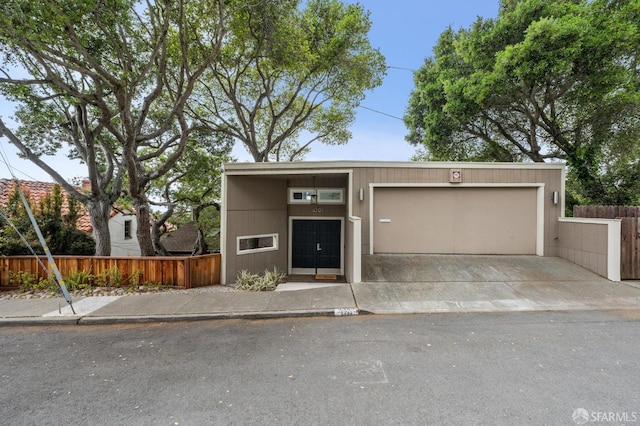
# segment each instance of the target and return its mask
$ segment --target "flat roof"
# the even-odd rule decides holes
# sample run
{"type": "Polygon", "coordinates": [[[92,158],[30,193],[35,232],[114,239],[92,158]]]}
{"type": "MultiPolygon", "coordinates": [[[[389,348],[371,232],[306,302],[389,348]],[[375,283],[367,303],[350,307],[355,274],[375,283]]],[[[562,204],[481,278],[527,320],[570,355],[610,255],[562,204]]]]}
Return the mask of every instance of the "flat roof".
{"type": "Polygon", "coordinates": [[[228,163],[223,164],[223,171],[228,172],[253,171],[284,171],[318,169],[341,169],[364,168],[471,168],[504,169],[565,169],[565,163],[528,163],[480,162],[430,162],[408,161],[388,162],[390,161],[361,161],[340,160],[336,161],[310,161],[288,162],[250,162],[228,163]]]}

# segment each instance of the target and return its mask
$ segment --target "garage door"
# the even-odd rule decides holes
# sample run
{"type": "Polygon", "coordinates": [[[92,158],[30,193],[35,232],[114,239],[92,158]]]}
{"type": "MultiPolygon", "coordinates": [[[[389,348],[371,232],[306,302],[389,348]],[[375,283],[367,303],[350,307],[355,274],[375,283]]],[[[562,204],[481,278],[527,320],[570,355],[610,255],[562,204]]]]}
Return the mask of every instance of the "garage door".
{"type": "Polygon", "coordinates": [[[374,213],[373,236],[375,253],[422,253],[445,254],[536,254],[537,198],[537,188],[526,187],[488,188],[457,187],[453,188],[374,188],[374,213]]]}

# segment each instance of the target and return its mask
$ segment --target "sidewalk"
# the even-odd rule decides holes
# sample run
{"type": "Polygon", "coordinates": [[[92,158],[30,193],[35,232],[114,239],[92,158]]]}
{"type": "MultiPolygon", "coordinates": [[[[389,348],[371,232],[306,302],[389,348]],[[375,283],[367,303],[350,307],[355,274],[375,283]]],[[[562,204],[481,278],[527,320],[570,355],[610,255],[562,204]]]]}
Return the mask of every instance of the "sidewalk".
{"type": "Polygon", "coordinates": [[[315,286],[300,284],[286,284],[278,291],[268,292],[226,291],[144,294],[140,295],[84,297],[73,300],[74,314],[64,298],[0,300],[0,325],[13,324],[93,324],[170,321],[236,318],[266,318],[300,316],[321,316],[354,315],[358,313],[351,287],[347,284],[315,286]],[[304,289],[298,289],[301,285],[304,289]]]}
{"type": "Polygon", "coordinates": [[[375,282],[352,284],[334,284],[314,285],[306,283],[286,283],[273,292],[225,291],[89,297],[73,300],[74,314],[63,298],[0,300],[0,325],[89,324],[178,321],[241,318],[250,319],[301,316],[339,316],[365,314],[409,314],[413,313],[547,311],[592,310],[640,310],[640,286],[638,282],[617,283],[604,280],[588,281],[534,282],[375,282]]]}

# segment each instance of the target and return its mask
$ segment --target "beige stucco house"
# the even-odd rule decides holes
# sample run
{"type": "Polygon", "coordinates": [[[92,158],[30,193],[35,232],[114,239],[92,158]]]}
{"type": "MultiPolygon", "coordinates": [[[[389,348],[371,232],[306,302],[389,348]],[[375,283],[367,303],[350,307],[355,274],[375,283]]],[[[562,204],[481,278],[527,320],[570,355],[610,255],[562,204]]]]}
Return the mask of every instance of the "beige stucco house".
{"type": "Polygon", "coordinates": [[[259,272],[275,267],[289,274],[332,274],[344,276],[348,282],[360,282],[362,255],[383,253],[492,254],[559,256],[559,218],[564,217],[564,164],[400,162],[373,162],[333,161],[328,162],[256,163],[230,163],[224,165],[221,249],[223,261],[221,279],[223,284],[234,282],[240,270],[259,272]]]}

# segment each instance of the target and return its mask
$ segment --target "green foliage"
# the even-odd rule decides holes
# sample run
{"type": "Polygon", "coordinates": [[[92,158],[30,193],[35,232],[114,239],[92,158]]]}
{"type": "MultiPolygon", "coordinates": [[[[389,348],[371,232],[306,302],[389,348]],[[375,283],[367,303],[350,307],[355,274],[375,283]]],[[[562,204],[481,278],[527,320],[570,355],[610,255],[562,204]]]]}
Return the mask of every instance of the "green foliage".
{"type": "Polygon", "coordinates": [[[329,144],[344,144],[351,137],[348,128],[355,116],[354,110],[364,97],[364,92],[380,85],[386,69],[383,56],[371,46],[367,37],[371,24],[368,13],[360,4],[348,4],[335,0],[287,1],[246,3],[237,8],[230,18],[228,39],[221,51],[219,61],[211,66],[205,77],[206,86],[199,88],[202,101],[195,110],[199,118],[212,128],[241,142],[257,162],[302,159],[313,141],[329,144]]]}
{"type": "MultiPolygon", "coordinates": [[[[149,235],[149,205],[146,192],[151,182],[167,173],[181,156],[188,141],[197,138],[202,125],[188,116],[188,106],[193,90],[206,68],[217,58],[224,34],[225,20],[237,3],[220,0],[194,2],[185,0],[140,2],[131,0],[116,0],[107,2],[54,0],[33,1],[7,0],[0,5],[0,94],[20,104],[16,116],[21,125],[12,141],[29,160],[41,166],[41,156],[58,152],[62,146],[70,146],[72,156],[86,164],[93,184],[91,194],[77,194],[82,202],[98,204],[90,211],[100,229],[96,234],[105,241],[97,246],[103,253],[108,251],[108,208],[120,195],[124,173],[128,175],[128,190],[139,221],[139,243],[143,255],[153,255],[153,249],[149,235]]],[[[58,175],[48,167],[49,174],[58,175]]]]}
{"type": "MultiPolygon", "coordinates": [[[[133,292],[139,290],[142,285],[152,288],[164,288],[164,284],[148,282],[141,283],[141,278],[143,274],[143,270],[138,270],[132,271],[128,277],[124,277],[118,268],[114,267],[96,275],[84,270],[72,272],[62,277],[66,287],[70,291],[85,291],[95,287],[118,288],[122,288],[129,292],[133,292]]],[[[58,287],[53,278],[44,278],[37,281],[35,275],[31,273],[21,271],[17,272],[9,271],[9,284],[19,286],[20,291],[46,291],[52,293],[58,293],[58,287]]]]}
{"type": "MultiPolygon", "coordinates": [[[[58,286],[53,278],[41,278],[38,282],[34,283],[31,287],[25,287],[27,290],[40,291],[46,292],[52,294],[58,293],[58,286]]],[[[23,287],[20,288],[23,290],[23,287]]]]}
{"type": "MultiPolygon", "coordinates": [[[[38,207],[32,206],[27,193],[25,194],[49,249],[52,254],[80,255],[93,255],[95,251],[95,241],[88,235],[76,228],[76,222],[79,215],[78,203],[67,197],[67,211],[63,214],[63,207],[65,200],[58,185],[54,185],[52,193],[43,198],[38,207]]],[[[32,248],[38,253],[45,253],[43,250],[16,188],[9,198],[5,213],[16,229],[10,226],[5,220],[0,220],[0,255],[19,255],[31,253],[16,231],[20,232],[32,248]]]]}
{"type": "Polygon", "coordinates": [[[471,28],[455,31],[450,28],[442,33],[432,56],[415,75],[415,84],[405,121],[410,131],[407,139],[413,144],[426,147],[424,158],[432,160],[483,161],[567,161],[569,181],[567,187],[576,201],[606,204],[635,204],[640,195],[637,167],[640,156],[640,75],[637,59],[640,36],[638,21],[640,6],[638,2],[566,0],[502,0],[498,18],[485,20],[480,17],[471,28]]]}
{"type": "Polygon", "coordinates": [[[57,292],[58,288],[54,280],[44,278],[37,280],[35,275],[31,273],[23,271],[13,272],[15,271],[9,271],[9,285],[18,286],[20,291],[26,292],[31,291],[45,291],[51,293],[57,292]]]}
{"type": "Polygon", "coordinates": [[[63,278],[67,289],[71,291],[76,290],[85,290],[90,289],[94,280],[94,276],[90,273],[86,271],[82,270],[83,271],[75,271],[63,278]]]}
{"type": "Polygon", "coordinates": [[[267,269],[262,276],[248,272],[247,270],[242,270],[237,277],[237,288],[252,291],[272,291],[276,289],[277,285],[283,282],[286,275],[275,268],[272,270],[267,269]]]}
{"type": "Polygon", "coordinates": [[[23,289],[23,288],[32,287],[35,283],[35,279],[36,279],[35,275],[27,272],[21,271],[16,272],[12,271],[9,271],[9,284],[14,286],[16,285],[23,289]]]}
{"type": "Polygon", "coordinates": [[[179,227],[195,219],[204,240],[199,242],[197,253],[201,254],[219,250],[219,234],[214,230],[219,229],[219,211],[222,163],[231,161],[230,153],[233,146],[230,139],[220,134],[212,134],[204,132],[199,139],[190,141],[180,159],[172,169],[164,176],[156,180],[151,188],[151,194],[165,202],[172,211],[166,210],[172,214],[167,219],[173,226],[179,227]]]}
{"type": "Polygon", "coordinates": [[[130,286],[139,286],[139,279],[142,274],[142,271],[133,271],[126,279],[120,270],[115,266],[114,266],[96,275],[94,279],[97,286],[106,287],[117,287],[115,288],[130,286]]]}

